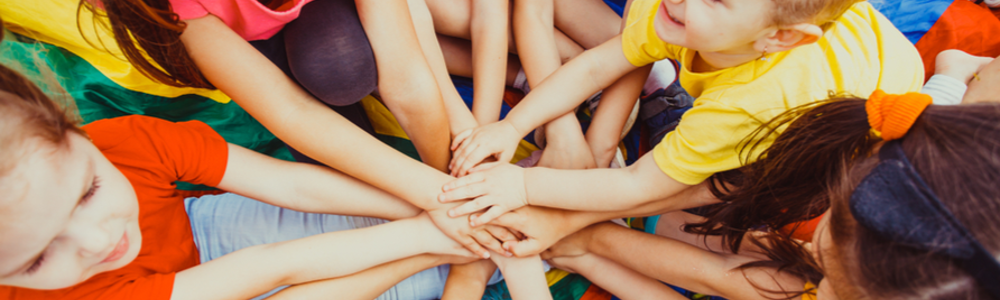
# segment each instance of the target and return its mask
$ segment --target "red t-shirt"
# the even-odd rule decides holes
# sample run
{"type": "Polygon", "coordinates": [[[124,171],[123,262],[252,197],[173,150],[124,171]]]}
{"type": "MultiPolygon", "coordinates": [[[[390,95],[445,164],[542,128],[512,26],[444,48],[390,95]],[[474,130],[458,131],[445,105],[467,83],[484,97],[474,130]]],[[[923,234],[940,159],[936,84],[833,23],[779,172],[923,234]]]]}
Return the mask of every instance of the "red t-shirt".
{"type": "Polygon", "coordinates": [[[199,264],[199,257],[181,195],[175,189],[177,181],[214,186],[220,182],[224,174],[228,157],[228,145],[213,129],[199,121],[175,123],[145,116],[127,116],[93,122],[83,127],[99,150],[122,172],[135,189],[139,205],[139,226],[143,237],[140,253],[134,261],[122,268],[98,274],[84,282],[69,288],[46,291],[0,286],[0,297],[7,299],[170,299],[175,273],[199,264]]]}

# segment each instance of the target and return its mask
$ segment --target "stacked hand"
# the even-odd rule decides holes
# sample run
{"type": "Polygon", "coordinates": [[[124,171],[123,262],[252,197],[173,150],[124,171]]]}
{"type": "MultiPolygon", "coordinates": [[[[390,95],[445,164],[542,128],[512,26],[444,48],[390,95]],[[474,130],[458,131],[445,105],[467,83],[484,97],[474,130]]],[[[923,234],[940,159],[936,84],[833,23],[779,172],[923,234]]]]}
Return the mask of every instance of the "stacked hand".
{"type": "Polygon", "coordinates": [[[449,167],[452,176],[465,176],[475,167],[491,156],[499,162],[505,163],[510,162],[519,141],[524,135],[508,122],[501,121],[490,124],[481,126],[474,129],[465,131],[457,135],[452,144],[453,158],[449,167]]]}

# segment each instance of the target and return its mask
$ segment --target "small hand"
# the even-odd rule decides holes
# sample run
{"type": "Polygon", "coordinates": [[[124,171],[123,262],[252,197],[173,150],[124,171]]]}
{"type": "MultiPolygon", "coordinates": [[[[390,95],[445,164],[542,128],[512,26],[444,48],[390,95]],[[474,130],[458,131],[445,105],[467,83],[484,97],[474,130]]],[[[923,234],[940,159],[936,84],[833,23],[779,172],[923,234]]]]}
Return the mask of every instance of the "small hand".
{"type": "Polygon", "coordinates": [[[449,207],[438,209],[427,212],[427,214],[434,225],[445,235],[481,258],[489,258],[489,252],[481,246],[481,241],[490,244],[489,240],[493,240],[492,248],[499,249],[500,253],[504,251],[496,240],[489,233],[482,229],[478,230],[473,229],[469,224],[468,219],[464,217],[460,218],[454,218],[447,216],[447,210],[449,207]]]}
{"type": "Polygon", "coordinates": [[[461,256],[479,258],[483,256],[474,250],[463,248],[463,244],[454,239],[438,228],[427,212],[424,212],[413,218],[427,229],[422,232],[426,232],[422,240],[424,244],[424,249],[428,249],[430,253],[447,256],[461,256]]]}
{"type": "Polygon", "coordinates": [[[439,195],[439,201],[445,203],[465,199],[476,198],[448,211],[450,216],[460,216],[487,209],[482,215],[470,217],[470,226],[476,226],[488,223],[506,212],[528,205],[524,180],[524,169],[507,163],[495,162],[477,166],[470,175],[456,179],[446,184],[443,188],[443,193],[439,195]]]}
{"type": "Polygon", "coordinates": [[[505,214],[496,219],[491,223],[512,229],[522,234],[523,238],[518,241],[504,242],[503,248],[519,257],[531,256],[540,253],[564,237],[580,229],[567,219],[567,211],[542,207],[526,206],[505,214]]]}
{"type": "Polygon", "coordinates": [[[583,255],[589,253],[588,246],[592,237],[592,227],[588,227],[563,238],[558,242],[551,246],[541,254],[543,259],[549,259],[561,257],[574,257],[583,255]]]}
{"type": "Polygon", "coordinates": [[[536,166],[557,169],[589,169],[597,167],[596,162],[589,146],[584,139],[581,143],[562,143],[551,141],[547,144],[536,166]]]}
{"type": "Polygon", "coordinates": [[[475,166],[491,156],[504,163],[510,162],[519,141],[524,135],[519,132],[509,122],[501,121],[495,123],[484,125],[474,129],[469,133],[464,132],[459,134],[452,143],[453,158],[449,167],[452,176],[464,176],[475,166]]]}

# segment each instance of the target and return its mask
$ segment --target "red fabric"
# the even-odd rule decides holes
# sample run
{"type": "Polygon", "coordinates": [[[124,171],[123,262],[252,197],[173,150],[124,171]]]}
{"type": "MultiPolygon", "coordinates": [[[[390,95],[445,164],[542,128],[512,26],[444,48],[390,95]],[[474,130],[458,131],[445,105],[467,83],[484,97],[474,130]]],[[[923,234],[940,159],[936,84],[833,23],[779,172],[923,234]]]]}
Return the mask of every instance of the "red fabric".
{"type": "Polygon", "coordinates": [[[0,297],[7,299],[170,299],[175,273],[199,264],[199,258],[182,198],[175,189],[175,180],[214,186],[220,182],[224,174],[228,157],[228,147],[225,141],[207,125],[199,121],[174,123],[146,116],[128,116],[98,121],[83,127],[98,148],[124,175],[135,189],[139,205],[139,225],[143,237],[140,253],[134,261],[123,268],[99,274],[80,284],[66,289],[45,291],[0,286],[0,297]]]}
{"type": "Polygon", "coordinates": [[[811,242],[813,237],[814,232],[818,224],[821,220],[825,213],[824,214],[810,220],[800,222],[787,225],[780,230],[781,233],[786,234],[790,233],[792,238],[807,242],[811,242]]]}
{"type": "Polygon", "coordinates": [[[956,0],[945,11],[935,24],[915,45],[921,55],[925,69],[925,82],[934,74],[936,55],[942,51],[952,49],[958,49],[977,56],[995,57],[1000,56],[1000,20],[989,9],[966,0],[956,0]]]}
{"type": "Polygon", "coordinates": [[[613,295],[603,289],[595,284],[591,284],[591,285],[580,298],[579,300],[607,300],[612,299],[613,295]]]}

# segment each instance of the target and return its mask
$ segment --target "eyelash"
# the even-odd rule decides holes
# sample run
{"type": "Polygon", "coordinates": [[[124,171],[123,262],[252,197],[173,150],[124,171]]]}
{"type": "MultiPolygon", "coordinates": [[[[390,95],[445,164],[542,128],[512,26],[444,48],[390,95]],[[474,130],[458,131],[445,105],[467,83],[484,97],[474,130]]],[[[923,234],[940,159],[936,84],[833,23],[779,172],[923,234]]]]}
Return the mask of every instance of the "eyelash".
{"type": "Polygon", "coordinates": [[[100,187],[100,178],[96,176],[95,176],[92,183],[91,188],[85,193],[81,199],[80,204],[81,205],[83,205],[87,203],[92,197],[100,187]]]}
{"type": "MultiPolygon", "coordinates": [[[[79,205],[83,205],[87,203],[93,196],[100,187],[100,177],[95,176],[91,185],[90,189],[84,194],[79,203],[79,205]]],[[[30,275],[37,271],[41,266],[45,259],[44,253],[33,262],[31,266],[25,270],[25,274],[30,275]]]]}

